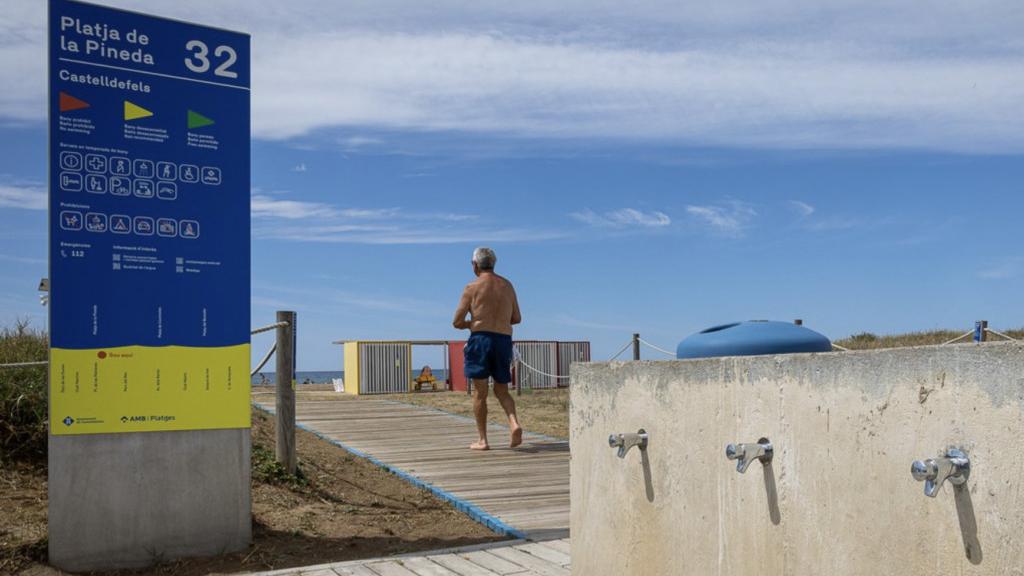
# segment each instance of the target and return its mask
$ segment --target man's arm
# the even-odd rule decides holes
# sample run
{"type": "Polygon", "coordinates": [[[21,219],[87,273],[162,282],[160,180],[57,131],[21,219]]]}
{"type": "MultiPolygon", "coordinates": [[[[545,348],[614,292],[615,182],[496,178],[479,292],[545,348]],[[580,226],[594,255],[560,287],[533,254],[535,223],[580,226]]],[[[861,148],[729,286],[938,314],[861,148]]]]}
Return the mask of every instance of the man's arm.
{"type": "Polygon", "coordinates": [[[513,309],[510,324],[515,325],[521,323],[522,319],[520,310],[516,294],[514,288],[510,287],[512,291],[513,309]]]}
{"type": "Polygon", "coordinates": [[[466,319],[466,315],[470,313],[472,298],[470,286],[467,286],[464,291],[456,310],[453,322],[453,327],[457,329],[466,329],[471,328],[471,322],[466,319]]]}

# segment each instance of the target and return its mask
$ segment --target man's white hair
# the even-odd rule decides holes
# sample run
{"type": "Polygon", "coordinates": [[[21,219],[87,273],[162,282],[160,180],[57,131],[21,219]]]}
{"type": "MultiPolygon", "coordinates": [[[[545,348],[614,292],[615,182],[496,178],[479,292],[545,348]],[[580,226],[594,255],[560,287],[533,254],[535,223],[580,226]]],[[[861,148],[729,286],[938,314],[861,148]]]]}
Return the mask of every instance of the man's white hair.
{"type": "Polygon", "coordinates": [[[482,270],[493,270],[495,266],[497,259],[495,252],[490,247],[479,247],[474,250],[472,260],[482,270]]]}

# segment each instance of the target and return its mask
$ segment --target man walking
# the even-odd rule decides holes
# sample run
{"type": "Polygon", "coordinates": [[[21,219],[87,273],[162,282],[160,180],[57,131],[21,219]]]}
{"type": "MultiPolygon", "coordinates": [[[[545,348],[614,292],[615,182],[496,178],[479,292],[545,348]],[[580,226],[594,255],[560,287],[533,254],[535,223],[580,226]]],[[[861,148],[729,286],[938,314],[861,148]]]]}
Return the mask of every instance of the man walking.
{"type": "Polygon", "coordinates": [[[480,440],[469,447],[476,450],[489,450],[487,435],[487,412],[488,378],[493,378],[495,395],[507,415],[511,432],[510,447],[514,448],[522,443],[522,429],[518,421],[514,401],[507,388],[511,380],[511,365],[513,357],[512,326],[521,322],[521,316],[515,292],[511,282],[495,273],[496,255],[490,248],[480,247],[474,251],[472,259],[473,272],[478,278],[466,286],[455,313],[453,326],[458,329],[469,329],[471,333],[464,350],[465,375],[471,379],[474,393],[474,412],[480,440]]]}

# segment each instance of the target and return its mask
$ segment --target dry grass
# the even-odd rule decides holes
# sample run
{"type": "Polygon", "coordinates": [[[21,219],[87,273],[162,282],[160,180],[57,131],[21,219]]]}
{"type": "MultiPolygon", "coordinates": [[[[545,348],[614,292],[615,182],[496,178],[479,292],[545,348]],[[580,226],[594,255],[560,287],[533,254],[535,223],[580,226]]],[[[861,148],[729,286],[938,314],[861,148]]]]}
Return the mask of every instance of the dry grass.
{"type": "MultiPolygon", "coordinates": [[[[45,366],[28,368],[12,369],[0,369],[0,464],[16,460],[38,461],[44,459],[46,452],[47,382],[45,366]]],[[[30,329],[26,322],[19,322],[13,328],[0,329],[0,364],[30,362],[47,360],[47,338],[44,333],[30,329]]]]}
{"type": "MultiPolygon", "coordinates": [[[[539,433],[560,438],[568,438],[568,428],[569,388],[525,391],[522,396],[513,396],[516,402],[518,415],[523,426],[527,431],[539,433]]],[[[436,393],[419,393],[395,395],[387,395],[387,399],[400,401],[430,407],[465,416],[473,417],[472,396],[462,392],[438,392],[436,393]]],[[[507,420],[504,413],[493,394],[488,396],[488,418],[490,422],[507,425],[507,420]]]]}
{"type": "Polygon", "coordinates": [[[47,483],[46,470],[43,464],[15,460],[0,466],[0,574],[17,574],[25,567],[44,562],[47,554],[47,483]]]}
{"type": "MultiPolygon", "coordinates": [[[[942,344],[962,335],[965,331],[945,330],[935,330],[891,335],[877,335],[867,332],[857,334],[835,341],[836,344],[852,350],[879,349],[942,344]]],[[[1024,339],[1024,328],[1004,331],[1006,335],[1018,340],[1024,339]]],[[[998,336],[990,334],[989,341],[998,341],[1003,340],[998,336]]],[[[960,342],[970,342],[972,338],[968,337],[960,342]]]]}

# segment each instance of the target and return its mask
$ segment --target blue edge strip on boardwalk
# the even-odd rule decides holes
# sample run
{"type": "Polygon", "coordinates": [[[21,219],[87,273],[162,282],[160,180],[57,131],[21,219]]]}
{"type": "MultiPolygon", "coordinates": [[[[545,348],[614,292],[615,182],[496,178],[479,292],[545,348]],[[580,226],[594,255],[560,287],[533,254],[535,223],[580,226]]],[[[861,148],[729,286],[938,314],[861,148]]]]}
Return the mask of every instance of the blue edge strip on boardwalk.
{"type": "MultiPolygon", "coordinates": [[[[413,476],[370,455],[327,436],[299,422],[295,422],[297,427],[349,452],[356,456],[367,460],[377,466],[384,469],[415,486],[430,491],[438,497],[450,503],[457,509],[466,514],[475,521],[500,534],[505,535],[518,539],[527,539],[527,534],[514,528],[470,502],[462,499],[453,494],[413,476]]],[[[254,407],[271,415],[275,414],[274,410],[252,402],[254,407]]]]}

